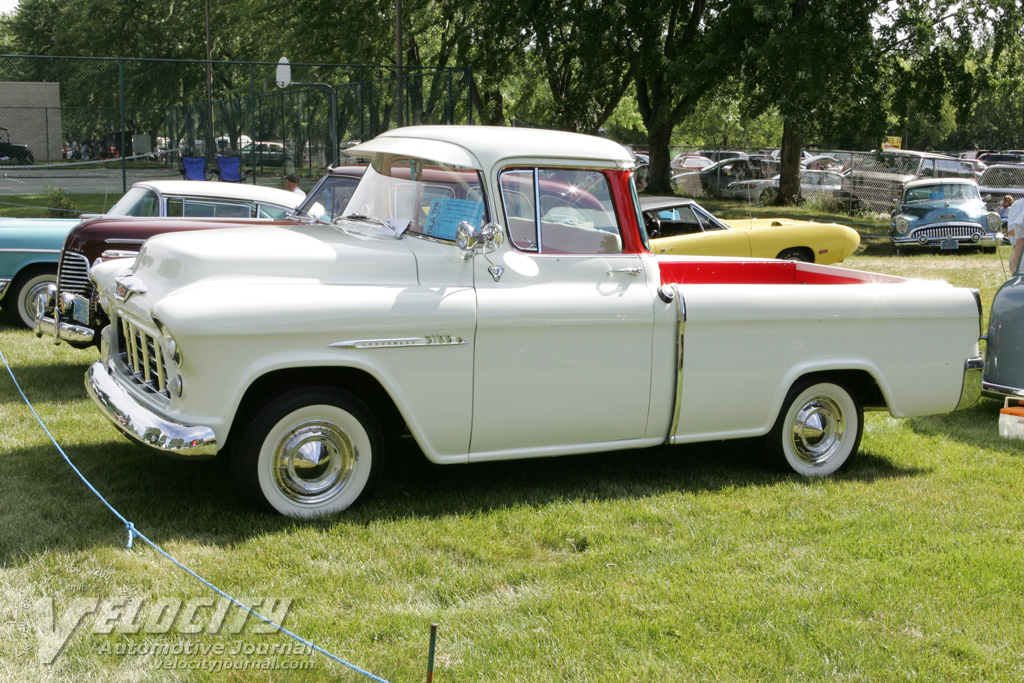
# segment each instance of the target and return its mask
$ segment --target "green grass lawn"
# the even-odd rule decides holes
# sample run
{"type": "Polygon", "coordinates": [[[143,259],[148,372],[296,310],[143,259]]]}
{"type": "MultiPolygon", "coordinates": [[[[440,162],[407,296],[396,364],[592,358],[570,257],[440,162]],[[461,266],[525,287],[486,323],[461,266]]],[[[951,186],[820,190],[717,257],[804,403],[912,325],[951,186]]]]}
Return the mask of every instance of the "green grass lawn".
{"type": "MultiPolygon", "coordinates": [[[[431,466],[410,443],[390,453],[380,487],[364,506],[307,524],[251,512],[231,495],[226,461],[187,463],[164,460],[130,444],[102,419],[85,396],[82,375],[97,353],[49,344],[0,324],[0,348],[51,431],[85,475],[145,534],[233,595],[292,599],[284,625],[390,682],[425,680],[429,624],[439,623],[436,682],[673,681],[1019,681],[1024,675],[1024,539],[1022,443],[998,438],[998,401],[987,399],[956,414],[901,420],[869,413],[860,453],[839,475],[813,482],[764,470],[756,440],[466,466],[431,466]]],[[[279,633],[184,633],[179,625],[161,633],[157,601],[218,597],[140,542],[127,551],[125,530],[72,473],[30,415],[5,371],[0,388],[0,681],[368,681],[319,655],[271,656],[284,667],[313,663],[313,670],[234,671],[164,670],[169,655],[138,654],[138,648],[187,644],[241,648],[240,654],[180,656],[179,663],[262,663],[269,645],[289,642],[279,633]],[[78,598],[146,598],[143,614],[154,618],[137,633],[102,633],[101,617],[89,614],[52,665],[39,665],[36,606],[52,598],[57,627],[78,598]],[[136,646],[136,654],[116,654],[116,646],[136,646]]],[[[980,289],[986,311],[1000,282],[1007,252],[894,256],[884,243],[867,242],[843,266],[947,281],[980,289]]],[[[195,619],[208,624],[212,607],[195,619]]]]}

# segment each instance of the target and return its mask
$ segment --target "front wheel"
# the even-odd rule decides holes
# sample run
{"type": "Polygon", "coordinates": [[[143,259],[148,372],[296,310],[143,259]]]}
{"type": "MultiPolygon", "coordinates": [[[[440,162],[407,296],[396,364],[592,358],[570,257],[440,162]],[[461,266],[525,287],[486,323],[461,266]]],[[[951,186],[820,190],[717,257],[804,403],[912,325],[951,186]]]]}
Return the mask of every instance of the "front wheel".
{"type": "Polygon", "coordinates": [[[787,260],[813,263],[814,261],[813,252],[806,248],[789,248],[791,249],[786,249],[779,253],[776,258],[782,260],[787,260]]]}
{"type": "Polygon", "coordinates": [[[36,301],[40,294],[44,294],[50,284],[56,284],[57,276],[55,272],[37,271],[33,273],[24,274],[16,278],[8,295],[7,302],[8,313],[12,323],[30,328],[35,325],[36,301]]]}
{"type": "Polygon", "coordinates": [[[232,459],[232,475],[240,495],[249,503],[268,512],[275,512],[291,517],[311,517],[340,511],[356,503],[371,488],[379,473],[384,454],[379,426],[366,406],[350,393],[329,386],[300,388],[285,393],[268,403],[252,418],[232,459]]]}
{"type": "Polygon", "coordinates": [[[804,380],[795,384],[788,394],[776,423],[767,437],[767,449],[770,462],[776,468],[806,476],[824,476],[836,472],[857,452],[863,431],[863,410],[857,399],[842,385],[830,382],[804,380]]]}

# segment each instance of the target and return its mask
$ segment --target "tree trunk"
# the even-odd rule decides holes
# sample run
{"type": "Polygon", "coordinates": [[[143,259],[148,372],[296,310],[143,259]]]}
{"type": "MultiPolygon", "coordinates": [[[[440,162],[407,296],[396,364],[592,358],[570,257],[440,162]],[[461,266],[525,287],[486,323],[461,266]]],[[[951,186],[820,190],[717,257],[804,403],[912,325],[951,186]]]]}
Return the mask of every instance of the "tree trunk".
{"type": "Polygon", "coordinates": [[[673,127],[671,123],[664,123],[649,127],[648,135],[650,175],[646,192],[650,194],[673,194],[674,191],[671,184],[670,153],[669,149],[673,127]]]}
{"type": "Polygon", "coordinates": [[[800,163],[802,152],[802,141],[794,125],[788,120],[784,120],[781,153],[781,164],[779,193],[776,201],[777,205],[793,204],[797,203],[800,192],[800,163]]]}

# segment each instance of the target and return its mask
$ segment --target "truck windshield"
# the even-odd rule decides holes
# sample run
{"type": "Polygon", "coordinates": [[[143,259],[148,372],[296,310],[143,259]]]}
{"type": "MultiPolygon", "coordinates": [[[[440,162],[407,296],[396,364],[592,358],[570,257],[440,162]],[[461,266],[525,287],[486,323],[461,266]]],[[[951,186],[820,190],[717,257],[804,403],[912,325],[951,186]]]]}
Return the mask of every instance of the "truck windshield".
{"type": "Polygon", "coordinates": [[[454,242],[456,227],[464,220],[479,228],[488,220],[482,184],[477,170],[452,166],[415,158],[391,158],[383,169],[376,165],[369,167],[348,203],[343,219],[380,225],[385,224],[398,234],[411,234],[454,242]]]}

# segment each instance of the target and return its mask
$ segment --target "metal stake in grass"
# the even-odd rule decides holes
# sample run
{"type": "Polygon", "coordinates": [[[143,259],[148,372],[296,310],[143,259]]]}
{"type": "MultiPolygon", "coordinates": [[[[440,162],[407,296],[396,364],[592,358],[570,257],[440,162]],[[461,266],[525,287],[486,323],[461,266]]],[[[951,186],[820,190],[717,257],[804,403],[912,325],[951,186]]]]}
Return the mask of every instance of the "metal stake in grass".
{"type": "Polygon", "coordinates": [[[438,624],[432,622],[430,629],[430,639],[428,657],[427,683],[432,683],[433,679],[434,663],[435,658],[436,638],[438,624]]]}

